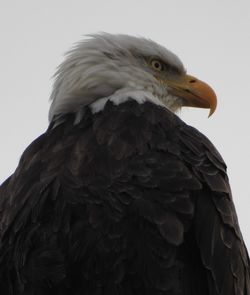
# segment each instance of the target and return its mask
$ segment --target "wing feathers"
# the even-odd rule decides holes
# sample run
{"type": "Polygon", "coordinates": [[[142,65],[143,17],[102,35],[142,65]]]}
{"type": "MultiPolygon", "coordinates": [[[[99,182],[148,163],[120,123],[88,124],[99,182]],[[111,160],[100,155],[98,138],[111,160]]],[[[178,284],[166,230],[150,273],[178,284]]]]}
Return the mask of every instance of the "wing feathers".
{"type": "Polygon", "coordinates": [[[172,113],[148,102],[142,105],[129,101],[118,106],[108,102],[103,112],[92,114],[87,108],[82,118],[76,122],[73,114],[63,118],[58,125],[53,125],[26,150],[14,175],[0,187],[0,225],[1,233],[0,256],[0,292],[7,295],[95,294],[123,295],[142,294],[155,295],[172,294],[199,295],[250,294],[249,281],[249,259],[241,236],[226,174],[226,167],[221,157],[209,141],[195,129],[186,125],[172,113]]]}

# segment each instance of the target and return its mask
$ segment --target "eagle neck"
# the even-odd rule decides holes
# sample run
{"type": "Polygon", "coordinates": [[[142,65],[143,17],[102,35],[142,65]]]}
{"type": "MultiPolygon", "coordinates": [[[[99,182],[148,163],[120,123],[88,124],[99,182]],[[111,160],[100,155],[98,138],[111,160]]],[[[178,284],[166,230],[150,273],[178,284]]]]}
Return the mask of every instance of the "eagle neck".
{"type": "Polygon", "coordinates": [[[115,105],[118,105],[124,103],[129,100],[135,100],[138,104],[142,104],[148,101],[160,106],[165,107],[166,107],[158,98],[151,93],[147,91],[143,90],[130,90],[125,88],[117,91],[113,94],[110,96],[99,99],[91,104],[90,103],[90,108],[92,112],[93,113],[97,113],[103,110],[107,102],[110,101],[115,105]]]}

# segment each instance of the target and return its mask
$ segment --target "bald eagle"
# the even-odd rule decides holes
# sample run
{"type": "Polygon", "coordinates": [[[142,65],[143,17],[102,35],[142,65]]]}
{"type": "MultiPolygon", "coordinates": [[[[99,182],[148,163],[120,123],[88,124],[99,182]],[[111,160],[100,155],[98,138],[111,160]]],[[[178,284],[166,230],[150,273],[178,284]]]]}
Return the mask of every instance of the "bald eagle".
{"type": "Polygon", "coordinates": [[[197,130],[185,124],[175,113],[183,106],[210,108],[210,115],[216,110],[216,96],[211,87],[194,77],[187,75],[182,63],[176,55],[151,40],[124,35],[103,34],[95,35],[79,43],[69,52],[57,71],[51,97],[52,101],[49,116],[50,123],[47,131],[31,143],[24,152],[16,171],[0,186],[0,295],[112,295],[250,295],[249,260],[239,227],[223,159],[209,140],[197,130]]]}

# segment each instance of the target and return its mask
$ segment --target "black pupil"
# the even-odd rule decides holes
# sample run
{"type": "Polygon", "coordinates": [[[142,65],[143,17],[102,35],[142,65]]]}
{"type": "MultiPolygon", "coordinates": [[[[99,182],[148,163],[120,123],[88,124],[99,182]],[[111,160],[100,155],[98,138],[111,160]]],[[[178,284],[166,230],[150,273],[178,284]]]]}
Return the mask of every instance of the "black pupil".
{"type": "Polygon", "coordinates": [[[155,68],[159,69],[160,67],[160,63],[159,62],[155,62],[154,66],[155,64],[155,68]]]}

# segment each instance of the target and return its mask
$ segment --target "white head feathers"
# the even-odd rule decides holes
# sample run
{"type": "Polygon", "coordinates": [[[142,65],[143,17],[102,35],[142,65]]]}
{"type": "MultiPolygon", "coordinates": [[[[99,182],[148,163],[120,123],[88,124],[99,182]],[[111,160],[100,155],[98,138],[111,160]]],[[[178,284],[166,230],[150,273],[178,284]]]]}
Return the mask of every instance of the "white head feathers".
{"type": "Polygon", "coordinates": [[[56,72],[54,85],[51,97],[52,102],[49,114],[50,122],[54,116],[71,112],[76,112],[83,106],[88,105],[99,99],[111,96],[123,89],[127,89],[131,94],[131,91],[145,91],[156,97],[166,96],[166,89],[162,88],[146,64],[145,57],[158,57],[166,61],[181,72],[184,72],[183,65],[176,55],[151,40],[125,35],[115,35],[105,33],[90,36],[91,38],[80,42],[71,50],[66,55],[65,59],[56,72]]]}

